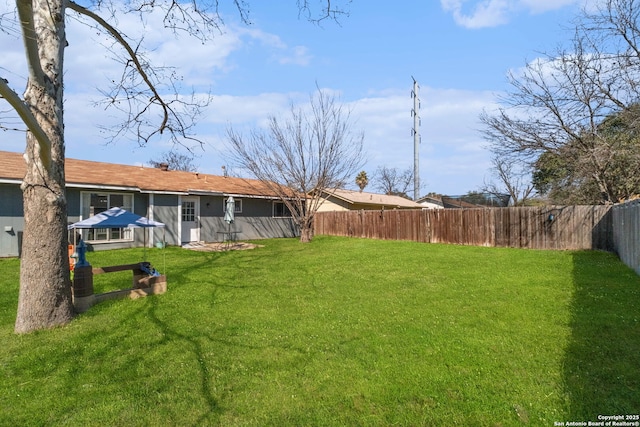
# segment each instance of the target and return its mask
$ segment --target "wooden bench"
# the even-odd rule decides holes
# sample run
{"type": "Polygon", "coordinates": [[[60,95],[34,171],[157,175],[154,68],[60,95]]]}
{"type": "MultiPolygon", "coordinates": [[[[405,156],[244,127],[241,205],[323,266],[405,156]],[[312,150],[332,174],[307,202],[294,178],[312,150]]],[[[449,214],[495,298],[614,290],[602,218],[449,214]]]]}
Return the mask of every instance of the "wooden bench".
{"type": "Polygon", "coordinates": [[[155,276],[151,275],[147,272],[150,268],[150,263],[138,263],[132,264],[103,267],[94,267],[92,271],[94,275],[131,270],[132,272],[132,287],[127,289],[118,290],[97,295],[96,298],[100,301],[121,296],[128,296],[133,299],[154,294],[161,294],[166,292],[166,275],[161,275],[155,276]],[[146,266],[147,271],[143,268],[146,266]]]}
{"type": "Polygon", "coordinates": [[[139,263],[102,267],[82,267],[76,268],[74,274],[88,283],[80,284],[77,287],[74,278],[74,294],[76,289],[81,291],[74,295],[74,305],[77,312],[84,312],[93,305],[99,302],[112,299],[130,297],[128,298],[135,299],[149,295],[166,293],[167,287],[165,275],[156,275],[148,274],[151,268],[150,263],[146,262],[139,263]],[[132,286],[129,288],[98,294],[93,294],[93,281],[92,276],[94,275],[125,271],[132,270],[132,286]],[[88,269],[91,273],[84,271],[88,269]],[[92,275],[87,278],[87,274],[92,275]]]}

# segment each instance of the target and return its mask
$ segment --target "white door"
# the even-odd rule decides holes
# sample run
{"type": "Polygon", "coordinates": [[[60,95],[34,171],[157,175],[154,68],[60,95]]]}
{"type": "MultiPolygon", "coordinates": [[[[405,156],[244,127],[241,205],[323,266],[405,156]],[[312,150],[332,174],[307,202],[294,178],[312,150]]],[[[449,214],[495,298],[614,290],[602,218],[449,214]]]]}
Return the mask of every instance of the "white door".
{"type": "Polygon", "coordinates": [[[181,240],[183,243],[188,242],[196,242],[200,240],[199,217],[199,198],[195,197],[183,197],[181,204],[181,240]]]}

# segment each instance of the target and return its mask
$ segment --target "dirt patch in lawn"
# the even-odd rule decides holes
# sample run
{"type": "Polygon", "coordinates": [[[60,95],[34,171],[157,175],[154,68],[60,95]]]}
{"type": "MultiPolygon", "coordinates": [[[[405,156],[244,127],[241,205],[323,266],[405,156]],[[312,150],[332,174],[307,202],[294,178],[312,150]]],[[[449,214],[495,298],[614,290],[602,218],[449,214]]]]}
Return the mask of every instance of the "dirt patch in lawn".
{"type": "Polygon", "coordinates": [[[200,242],[193,242],[182,246],[183,248],[192,250],[201,251],[218,252],[234,250],[246,250],[253,249],[257,247],[263,247],[263,245],[258,245],[250,243],[242,242],[214,242],[210,243],[200,242]]]}

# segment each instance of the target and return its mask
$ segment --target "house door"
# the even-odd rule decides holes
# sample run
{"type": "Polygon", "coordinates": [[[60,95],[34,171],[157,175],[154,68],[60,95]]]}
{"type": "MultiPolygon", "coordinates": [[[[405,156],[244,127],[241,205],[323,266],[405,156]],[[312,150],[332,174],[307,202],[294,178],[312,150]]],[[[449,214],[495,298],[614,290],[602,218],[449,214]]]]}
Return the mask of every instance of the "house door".
{"type": "Polygon", "coordinates": [[[181,240],[183,243],[188,242],[196,242],[200,240],[199,217],[199,198],[195,197],[183,197],[181,204],[181,240]]]}

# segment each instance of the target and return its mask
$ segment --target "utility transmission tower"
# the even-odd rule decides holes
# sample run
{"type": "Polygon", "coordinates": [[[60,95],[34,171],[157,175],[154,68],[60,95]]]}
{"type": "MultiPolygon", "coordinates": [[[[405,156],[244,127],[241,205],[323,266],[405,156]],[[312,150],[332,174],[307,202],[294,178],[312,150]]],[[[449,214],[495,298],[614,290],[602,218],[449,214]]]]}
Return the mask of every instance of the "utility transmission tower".
{"type": "Polygon", "coordinates": [[[413,99],[413,108],[411,111],[414,121],[412,130],[412,134],[414,139],[414,167],[413,171],[414,179],[414,200],[417,201],[420,196],[420,183],[419,160],[419,146],[421,138],[419,130],[419,127],[421,123],[419,112],[420,106],[420,100],[418,95],[419,87],[418,83],[412,75],[413,83],[413,88],[411,92],[411,96],[413,99]]]}

